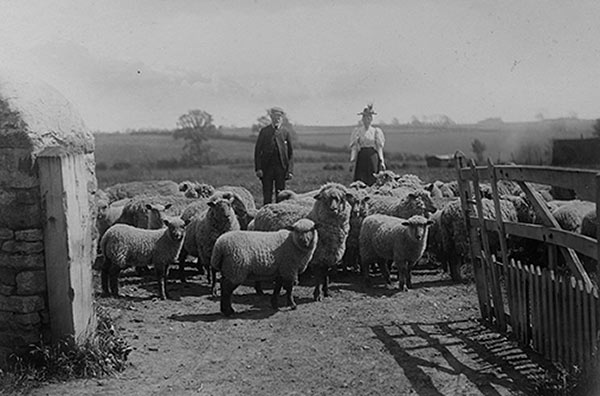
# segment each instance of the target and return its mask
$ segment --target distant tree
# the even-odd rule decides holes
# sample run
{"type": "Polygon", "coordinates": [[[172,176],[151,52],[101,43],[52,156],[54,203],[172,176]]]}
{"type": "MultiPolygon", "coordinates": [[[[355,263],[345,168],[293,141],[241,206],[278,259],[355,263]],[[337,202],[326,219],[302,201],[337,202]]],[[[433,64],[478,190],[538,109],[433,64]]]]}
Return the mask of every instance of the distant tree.
{"type": "Polygon", "coordinates": [[[593,127],[594,133],[593,131],[594,136],[600,137],[600,119],[596,119],[595,123],[594,123],[593,127]]]}
{"type": "Polygon", "coordinates": [[[474,139],[471,144],[472,150],[475,155],[476,159],[477,164],[484,164],[484,153],[486,149],[486,145],[478,139],[474,139]]]}
{"type": "Polygon", "coordinates": [[[539,121],[543,121],[544,120],[544,116],[542,112],[539,112],[535,114],[535,119],[539,121]]]}
{"type": "MultiPolygon", "coordinates": [[[[270,124],[271,124],[271,120],[268,109],[265,114],[257,118],[257,122],[251,126],[252,135],[258,135],[258,134],[262,128],[270,124]]],[[[294,128],[293,124],[289,120],[287,113],[283,118],[282,127],[288,130],[291,138],[293,142],[298,142],[298,137],[297,133],[294,128]]]]}
{"type": "Polygon", "coordinates": [[[398,118],[396,117],[394,117],[391,122],[391,125],[394,126],[400,126],[400,122],[398,118]]]}
{"type": "Polygon", "coordinates": [[[210,137],[218,135],[219,131],[213,123],[213,116],[204,110],[191,110],[180,116],[177,122],[177,127],[173,135],[175,139],[181,139],[185,140],[182,160],[189,165],[199,165],[207,163],[210,161],[209,155],[210,147],[207,142],[210,137]]]}

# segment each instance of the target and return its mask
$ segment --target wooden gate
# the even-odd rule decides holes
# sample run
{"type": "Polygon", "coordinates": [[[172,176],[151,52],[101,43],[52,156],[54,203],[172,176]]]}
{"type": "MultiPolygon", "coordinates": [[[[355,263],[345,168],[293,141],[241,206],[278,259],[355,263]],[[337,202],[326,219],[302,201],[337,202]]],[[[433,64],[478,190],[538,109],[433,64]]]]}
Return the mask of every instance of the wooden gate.
{"type": "Polygon", "coordinates": [[[482,320],[500,332],[512,332],[522,346],[533,349],[552,361],[568,365],[583,365],[593,356],[598,346],[597,341],[600,324],[600,305],[598,289],[581,263],[580,256],[584,255],[597,262],[600,253],[599,234],[595,239],[561,229],[540,196],[533,190],[532,183],[536,183],[573,189],[580,199],[596,203],[596,214],[600,215],[600,175],[597,171],[538,166],[494,165],[489,159],[487,166],[476,166],[472,159],[468,164],[465,156],[458,152],[455,156],[461,203],[469,236],[474,274],[482,320]],[[499,180],[513,181],[518,184],[533,207],[542,224],[529,224],[506,221],[501,215],[498,185],[499,180]],[[526,263],[517,262],[510,256],[508,240],[510,236],[526,238],[543,242],[548,248],[547,266],[542,268],[526,263]],[[482,204],[481,181],[490,182],[496,219],[485,218],[482,204]],[[558,253],[564,258],[569,271],[557,271],[556,262],[558,253]],[[495,232],[499,240],[499,251],[492,251],[489,240],[495,232]]]}

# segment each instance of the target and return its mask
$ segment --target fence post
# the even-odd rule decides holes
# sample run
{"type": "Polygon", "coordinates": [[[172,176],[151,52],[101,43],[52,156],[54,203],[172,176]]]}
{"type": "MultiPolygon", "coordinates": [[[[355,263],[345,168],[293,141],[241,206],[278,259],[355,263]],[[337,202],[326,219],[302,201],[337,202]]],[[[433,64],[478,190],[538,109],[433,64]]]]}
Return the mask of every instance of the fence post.
{"type": "Polygon", "coordinates": [[[491,308],[489,302],[489,295],[487,291],[487,287],[484,264],[478,260],[478,257],[481,247],[476,230],[471,225],[471,221],[470,217],[472,194],[469,182],[464,180],[462,176],[461,169],[466,167],[465,161],[466,159],[462,153],[456,151],[455,156],[455,165],[457,172],[457,179],[459,188],[461,204],[465,226],[465,229],[469,236],[469,242],[472,264],[476,285],[478,300],[483,321],[491,322],[491,308]]]}
{"type": "Polygon", "coordinates": [[[82,154],[72,154],[59,147],[51,147],[44,150],[38,157],[41,195],[43,200],[44,217],[44,237],[47,285],[50,325],[53,341],[72,334],[77,342],[87,338],[94,329],[95,321],[93,306],[91,255],[92,235],[90,227],[94,225],[89,218],[89,207],[87,191],[88,184],[85,159],[82,154]]]}
{"type": "Polygon", "coordinates": [[[494,306],[494,314],[496,317],[498,328],[500,332],[506,332],[506,325],[502,295],[498,278],[496,266],[492,257],[489,244],[489,240],[486,229],[482,203],[482,199],[479,187],[479,177],[475,163],[472,159],[470,163],[474,188],[475,198],[480,227],[480,233],[483,244],[482,256],[485,261],[490,264],[488,267],[490,269],[489,273],[491,277],[491,294],[494,306]]]}

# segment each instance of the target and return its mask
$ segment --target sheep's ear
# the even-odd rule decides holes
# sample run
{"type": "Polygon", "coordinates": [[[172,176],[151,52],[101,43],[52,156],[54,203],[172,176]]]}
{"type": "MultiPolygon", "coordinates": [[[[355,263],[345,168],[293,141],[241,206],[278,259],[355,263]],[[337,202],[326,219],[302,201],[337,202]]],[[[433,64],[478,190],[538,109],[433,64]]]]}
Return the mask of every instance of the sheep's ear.
{"type": "Polygon", "coordinates": [[[215,202],[213,201],[208,201],[207,204],[209,207],[213,207],[215,206],[215,202]]]}
{"type": "Polygon", "coordinates": [[[168,227],[169,227],[170,223],[171,222],[167,219],[163,219],[163,224],[168,227]]]}
{"type": "Polygon", "coordinates": [[[321,195],[320,192],[316,194],[313,198],[316,200],[317,200],[321,199],[321,195]]]}
{"type": "Polygon", "coordinates": [[[345,194],[345,196],[346,200],[352,204],[353,204],[358,201],[357,200],[354,194],[353,194],[349,192],[345,194]]]}
{"type": "Polygon", "coordinates": [[[363,202],[367,202],[371,200],[371,197],[367,195],[368,196],[365,196],[362,200],[363,202]]]}
{"type": "Polygon", "coordinates": [[[408,221],[404,221],[400,223],[404,226],[409,226],[411,223],[408,221]]]}
{"type": "Polygon", "coordinates": [[[169,209],[172,205],[172,203],[168,203],[170,204],[166,204],[164,208],[164,210],[165,210],[169,209]]]}
{"type": "Polygon", "coordinates": [[[411,192],[406,196],[412,199],[414,199],[418,197],[418,195],[416,193],[412,192],[411,192]]]}
{"type": "Polygon", "coordinates": [[[430,226],[434,224],[434,221],[432,220],[428,220],[426,223],[427,226],[430,226]]]}
{"type": "Polygon", "coordinates": [[[187,191],[190,187],[188,183],[182,183],[179,188],[179,190],[183,192],[187,191]]]}
{"type": "Polygon", "coordinates": [[[424,190],[432,192],[431,191],[433,190],[434,184],[432,183],[427,184],[424,188],[424,190]]]}
{"type": "Polygon", "coordinates": [[[184,226],[186,226],[190,224],[192,219],[190,218],[183,220],[184,222],[184,226]]]}
{"type": "Polygon", "coordinates": [[[146,209],[151,210],[153,209],[152,205],[150,204],[146,204],[145,207],[146,209]]]}

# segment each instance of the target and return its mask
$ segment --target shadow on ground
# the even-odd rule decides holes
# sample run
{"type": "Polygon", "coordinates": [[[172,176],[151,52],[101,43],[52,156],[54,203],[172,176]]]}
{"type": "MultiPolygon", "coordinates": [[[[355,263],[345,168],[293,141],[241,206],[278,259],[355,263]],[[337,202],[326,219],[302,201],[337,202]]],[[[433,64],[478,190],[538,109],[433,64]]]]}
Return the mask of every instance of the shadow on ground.
{"type": "Polygon", "coordinates": [[[424,323],[395,323],[388,325],[371,326],[372,332],[394,358],[418,394],[423,396],[428,395],[466,394],[470,391],[466,387],[475,388],[484,396],[493,396],[506,394],[498,389],[503,388],[512,393],[532,394],[537,383],[553,368],[534,352],[525,352],[514,343],[503,336],[490,330],[481,324],[471,320],[424,323]],[[440,371],[456,379],[455,383],[447,383],[443,390],[433,382],[429,374],[432,370],[440,371]],[[441,358],[436,361],[419,358],[419,351],[427,348],[435,349],[441,358]],[[462,354],[455,352],[460,349],[462,354]]]}

